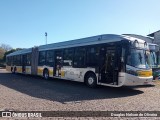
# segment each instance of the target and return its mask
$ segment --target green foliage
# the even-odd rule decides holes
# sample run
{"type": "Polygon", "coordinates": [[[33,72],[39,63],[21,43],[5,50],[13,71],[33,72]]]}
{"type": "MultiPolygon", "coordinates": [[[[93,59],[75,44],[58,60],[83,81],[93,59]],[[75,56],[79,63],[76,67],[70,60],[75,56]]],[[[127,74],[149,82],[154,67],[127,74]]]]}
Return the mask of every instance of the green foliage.
{"type": "Polygon", "coordinates": [[[22,50],[22,48],[15,48],[17,49],[12,49],[8,51],[7,50],[4,54],[3,60],[5,63],[6,59],[6,56],[11,53],[19,50],[22,50]]]}
{"type": "Polygon", "coordinates": [[[3,60],[5,63],[6,59],[6,55],[10,54],[11,53],[16,51],[16,49],[12,49],[10,50],[5,52],[4,55],[3,60]]]}
{"type": "Polygon", "coordinates": [[[21,48],[11,49],[13,48],[9,46],[11,45],[1,44],[0,47],[0,67],[5,67],[6,57],[7,55],[11,53],[16,51],[21,50],[21,48]]]}
{"type": "Polygon", "coordinates": [[[6,52],[12,49],[13,48],[9,45],[5,44],[0,44],[0,61],[1,63],[4,62],[4,57],[6,56],[4,56],[6,52]]]}

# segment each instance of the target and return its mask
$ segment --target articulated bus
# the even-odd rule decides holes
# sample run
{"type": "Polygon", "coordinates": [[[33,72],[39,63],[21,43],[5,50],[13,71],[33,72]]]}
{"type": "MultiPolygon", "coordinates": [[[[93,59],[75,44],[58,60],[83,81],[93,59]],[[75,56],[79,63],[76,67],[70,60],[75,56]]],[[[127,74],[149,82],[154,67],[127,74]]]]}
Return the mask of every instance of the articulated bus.
{"type": "Polygon", "coordinates": [[[150,54],[148,44],[143,40],[132,37],[125,35],[103,34],[105,35],[101,35],[79,39],[62,42],[44,45],[27,49],[20,50],[7,55],[7,64],[6,69],[14,73],[19,73],[36,75],[43,76],[46,80],[50,77],[63,79],[64,80],[69,80],[81,82],[87,83],[86,84],[91,87],[95,87],[96,85],[100,85],[116,87],[127,86],[131,86],[149,84],[151,83],[153,78],[152,75],[152,70],[149,66],[147,62],[149,57],[146,57],[146,53],[150,54]]]}

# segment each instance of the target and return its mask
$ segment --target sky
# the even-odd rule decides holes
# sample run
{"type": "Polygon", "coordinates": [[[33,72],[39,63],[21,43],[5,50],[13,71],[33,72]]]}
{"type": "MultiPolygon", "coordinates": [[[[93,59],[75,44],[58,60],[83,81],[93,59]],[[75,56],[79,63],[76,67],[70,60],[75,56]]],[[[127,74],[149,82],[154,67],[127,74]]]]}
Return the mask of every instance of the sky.
{"type": "Polygon", "coordinates": [[[45,32],[48,32],[47,41],[48,44],[53,43],[70,40],[93,36],[103,34],[132,34],[147,35],[160,29],[160,0],[0,0],[0,44],[7,44],[14,48],[28,48],[32,47],[46,44],[45,37],[45,32]]]}

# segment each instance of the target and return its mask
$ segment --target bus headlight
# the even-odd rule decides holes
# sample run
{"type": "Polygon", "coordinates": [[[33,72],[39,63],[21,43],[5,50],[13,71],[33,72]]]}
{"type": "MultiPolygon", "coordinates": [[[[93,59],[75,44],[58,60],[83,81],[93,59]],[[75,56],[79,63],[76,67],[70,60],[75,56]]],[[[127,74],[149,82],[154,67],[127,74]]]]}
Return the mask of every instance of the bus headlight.
{"type": "Polygon", "coordinates": [[[143,77],[148,77],[152,76],[152,70],[146,71],[139,70],[137,71],[138,75],[138,76],[143,77]]]}

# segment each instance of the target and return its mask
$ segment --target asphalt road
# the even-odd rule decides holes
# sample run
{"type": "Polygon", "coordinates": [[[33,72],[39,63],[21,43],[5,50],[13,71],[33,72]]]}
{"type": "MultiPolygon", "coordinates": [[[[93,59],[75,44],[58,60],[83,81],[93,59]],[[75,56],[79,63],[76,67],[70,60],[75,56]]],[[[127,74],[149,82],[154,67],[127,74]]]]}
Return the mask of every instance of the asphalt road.
{"type": "Polygon", "coordinates": [[[114,88],[101,86],[95,89],[87,87],[85,84],[76,82],[68,81],[57,79],[44,80],[43,78],[33,76],[17,74],[12,74],[8,72],[3,69],[0,69],[0,110],[4,110],[27,111],[83,111],[160,111],[160,87],[153,85],[149,86],[129,87],[114,88]]]}

